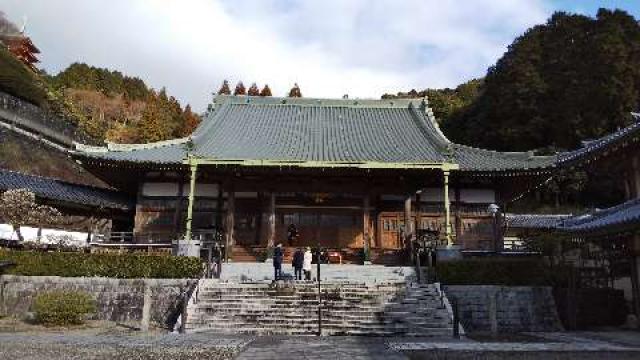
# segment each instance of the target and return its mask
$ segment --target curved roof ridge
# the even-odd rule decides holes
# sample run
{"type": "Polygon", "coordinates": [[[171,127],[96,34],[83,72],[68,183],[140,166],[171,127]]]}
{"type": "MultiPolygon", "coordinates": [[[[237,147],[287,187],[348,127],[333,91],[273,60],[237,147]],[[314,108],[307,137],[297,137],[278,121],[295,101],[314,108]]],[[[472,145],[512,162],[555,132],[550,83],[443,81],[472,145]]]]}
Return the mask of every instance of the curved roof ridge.
{"type": "Polygon", "coordinates": [[[222,105],[226,103],[232,104],[257,105],[266,106],[264,105],[281,106],[311,106],[334,107],[348,107],[389,108],[407,108],[410,104],[421,103],[422,99],[413,98],[409,99],[366,99],[352,98],[342,99],[298,97],[286,97],[235,95],[216,95],[213,101],[215,110],[216,105],[222,105]]]}
{"type": "Polygon", "coordinates": [[[568,163],[586,156],[590,153],[595,152],[607,147],[608,145],[616,142],[620,139],[640,131],[640,113],[630,112],[635,121],[631,124],[614,132],[589,141],[579,148],[571,151],[567,151],[558,153],[559,159],[558,163],[568,163]]]}
{"type": "Polygon", "coordinates": [[[153,149],[167,146],[185,144],[190,140],[190,137],[184,137],[182,138],[172,139],[148,143],[123,144],[117,143],[107,143],[106,146],[96,146],[79,143],[74,143],[75,149],[82,152],[91,153],[118,152],[122,152],[140,150],[153,149]]]}
{"type": "Polygon", "coordinates": [[[525,156],[528,158],[550,158],[558,156],[556,155],[535,155],[534,151],[531,150],[527,151],[500,151],[488,149],[461,144],[456,143],[452,143],[454,148],[461,148],[474,151],[481,152],[505,156],[525,156]]]}
{"type": "Polygon", "coordinates": [[[434,144],[439,147],[442,152],[441,155],[447,160],[450,156],[451,150],[450,145],[452,144],[440,131],[437,125],[423,109],[417,109],[413,104],[409,104],[408,108],[419,128],[422,130],[423,136],[429,140],[433,140],[434,144]]]}

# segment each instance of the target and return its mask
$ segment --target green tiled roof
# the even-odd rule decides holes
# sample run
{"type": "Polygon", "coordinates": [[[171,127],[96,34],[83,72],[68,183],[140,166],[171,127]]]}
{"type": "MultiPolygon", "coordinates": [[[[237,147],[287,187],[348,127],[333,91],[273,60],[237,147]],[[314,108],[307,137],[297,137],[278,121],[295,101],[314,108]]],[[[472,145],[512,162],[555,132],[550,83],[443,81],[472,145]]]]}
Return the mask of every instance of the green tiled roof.
{"type": "MultiPolygon", "coordinates": [[[[470,171],[500,171],[547,168],[554,163],[556,157],[540,157],[525,153],[502,153],[468,147],[451,143],[440,131],[424,99],[384,100],[337,100],[235,96],[218,96],[214,101],[214,108],[192,135],[189,147],[193,156],[216,161],[268,161],[353,164],[364,163],[408,165],[418,163],[449,163],[460,164],[460,169],[470,171]]],[[[188,138],[173,141],[142,145],[112,145],[107,148],[78,147],[80,156],[99,160],[141,163],[178,164],[186,159],[188,138]]]]}

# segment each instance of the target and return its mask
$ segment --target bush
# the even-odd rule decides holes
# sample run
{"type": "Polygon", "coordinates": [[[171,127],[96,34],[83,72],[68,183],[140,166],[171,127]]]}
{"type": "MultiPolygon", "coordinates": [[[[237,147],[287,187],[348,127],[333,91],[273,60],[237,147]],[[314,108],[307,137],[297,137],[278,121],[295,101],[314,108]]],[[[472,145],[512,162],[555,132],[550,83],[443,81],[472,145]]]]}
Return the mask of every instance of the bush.
{"type": "Polygon", "coordinates": [[[131,278],[199,278],[202,271],[202,261],[198,258],[190,257],[156,256],[124,254],[120,255],[114,254],[96,254],[53,252],[12,251],[0,250],[0,260],[10,260],[16,263],[16,266],[6,271],[7,274],[30,276],[94,277],[131,278]]]}
{"type": "Polygon", "coordinates": [[[517,286],[553,286],[558,285],[564,280],[565,269],[560,267],[554,268],[549,267],[543,259],[537,258],[535,259],[467,259],[459,261],[443,262],[437,264],[437,269],[438,279],[443,283],[449,285],[494,285],[517,286]]]}
{"type": "Polygon", "coordinates": [[[77,291],[53,291],[40,294],[35,298],[34,307],[35,316],[38,322],[48,326],[55,325],[59,326],[64,325],[77,325],[83,323],[87,315],[96,311],[95,302],[88,293],[77,291]]]}

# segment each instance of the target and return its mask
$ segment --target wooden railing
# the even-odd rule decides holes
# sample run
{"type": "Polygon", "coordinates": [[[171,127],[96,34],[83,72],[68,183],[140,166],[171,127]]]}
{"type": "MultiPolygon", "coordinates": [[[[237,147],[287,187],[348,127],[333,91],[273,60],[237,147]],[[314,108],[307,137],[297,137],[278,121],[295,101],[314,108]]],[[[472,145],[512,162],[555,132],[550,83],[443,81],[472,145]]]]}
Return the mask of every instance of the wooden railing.
{"type": "MultiPolygon", "coordinates": [[[[115,245],[119,244],[128,245],[146,245],[150,244],[155,245],[166,244],[166,245],[170,244],[175,240],[182,238],[184,235],[173,232],[149,232],[135,233],[131,231],[126,231],[124,232],[111,232],[110,234],[96,235],[93,242],[97,244],[111,244],[115,245]]],[[[209,243],[216,242],[222,243],[224,239],[222,231],[213,229],[209,230],[193,230],[193,239],[202,241],[204,243],[209,243]]]]}

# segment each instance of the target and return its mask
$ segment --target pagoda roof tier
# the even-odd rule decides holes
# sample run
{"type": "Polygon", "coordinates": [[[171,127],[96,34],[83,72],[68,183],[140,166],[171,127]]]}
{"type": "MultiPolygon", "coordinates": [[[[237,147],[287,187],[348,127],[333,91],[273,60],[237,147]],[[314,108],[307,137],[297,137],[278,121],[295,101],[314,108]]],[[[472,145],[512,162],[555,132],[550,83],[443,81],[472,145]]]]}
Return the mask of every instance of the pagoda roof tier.
{"type": "Polygon", "coordinates": [[[110,144],[105,147],[77,146],[77,156],[95,162],[124,162],[132,164],[184,164],[188,156],[203,164],[227,164],[255,166],[390,168],[437,168],[476,172],[513,171],[548,169],[554,166],[557,156],[535,156],[529,152],[514,153],[496,152],[451,143],[441,132],[425,99],[363,100],[224,96],[215,97],[213,109],[189,138],[147,144],[121,145],[110,144]]]}

